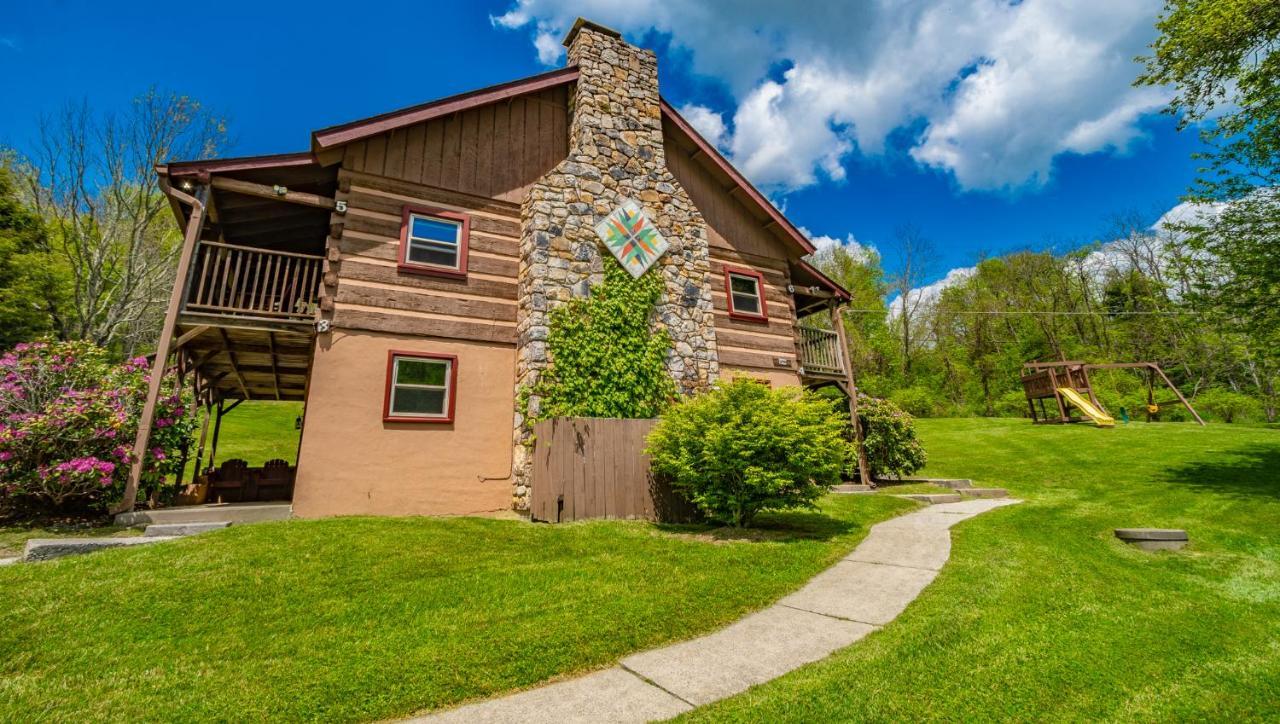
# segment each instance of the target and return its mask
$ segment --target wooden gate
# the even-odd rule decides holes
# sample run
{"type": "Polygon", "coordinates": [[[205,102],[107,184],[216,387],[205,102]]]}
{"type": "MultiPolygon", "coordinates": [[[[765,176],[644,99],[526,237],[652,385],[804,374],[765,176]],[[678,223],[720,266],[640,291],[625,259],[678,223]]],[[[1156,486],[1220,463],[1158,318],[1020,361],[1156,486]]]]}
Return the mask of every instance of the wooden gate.
{"type": "Polygon", "coordinates": [[[594,518],[628,518],[672,522],[690,521],[696,516],[693,506],[660,481],[655,481],[650,471],[645,439],[658,421],[651,419],[575,418],[556,418],[536,423],[533,430],[535,441],[532,475],[531,518],[538,521],[564,522],[594,518]]]}

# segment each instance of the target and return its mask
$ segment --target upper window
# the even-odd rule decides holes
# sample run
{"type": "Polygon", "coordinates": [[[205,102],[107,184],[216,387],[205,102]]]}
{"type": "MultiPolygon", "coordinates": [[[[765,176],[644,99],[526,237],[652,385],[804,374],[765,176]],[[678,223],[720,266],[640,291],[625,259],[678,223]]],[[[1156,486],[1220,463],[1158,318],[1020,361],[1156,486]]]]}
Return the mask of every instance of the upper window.
{"type": "Polygon", "coordinates": [[[764,296],[764,283],[763,276],[755,270],[726,268],[725,273],[726,294],[728,298],[728,310],[731,317],[752,320],[767,320],[767,308],[764,296]]]}
{"type": "Polygon", "coordinates": [[[469,220],[466,215],[447,211],[406,207],[403,215],[399,266],[402,271],[460,277],[466,275],[469,220]]]}
{"type": "Polygon", "coordinates": [[[456,385],[456,356],[408,352],[390,352],[388,362],[387,383],[384,404],[384,421],[424,422],[452,422],[454,413],[454,397],[456,385]]]}

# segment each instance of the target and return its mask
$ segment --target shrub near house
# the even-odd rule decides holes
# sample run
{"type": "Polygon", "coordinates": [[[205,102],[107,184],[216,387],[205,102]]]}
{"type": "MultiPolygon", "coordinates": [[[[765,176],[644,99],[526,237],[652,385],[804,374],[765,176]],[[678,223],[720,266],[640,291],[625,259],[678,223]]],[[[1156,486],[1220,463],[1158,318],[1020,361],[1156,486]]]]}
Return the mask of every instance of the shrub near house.
{"type": "MultiPolygon", "coordinates": [[[[119,364],[111,363],[105,350],[85,342],[38,342],[18,345],[0,359],[0,504],[8,506],[103,507],[120,494],[128,474],[146,382],[147,361],[141,357],[119,364]]],[[[165,475],[176,471],[179,450],[189,438],[196,419],[178,392],[170,389],[158,402],[151,447],[144,461],[143,490],[147,494],[159,487],[165,475]]]]}
{"type": "Polygon", "coordinates": [[[834,485],[839,482],[851,448],[844,436],[845,425],[828,402],[810,393],[787,389],[773,390],[750,379],[739,379],[671,407],[648,438],[653,471],[668,477],[673,488],[683,494],[707,516],[735,527],[749,525],[757,512],[811,506],[834,485]]]}

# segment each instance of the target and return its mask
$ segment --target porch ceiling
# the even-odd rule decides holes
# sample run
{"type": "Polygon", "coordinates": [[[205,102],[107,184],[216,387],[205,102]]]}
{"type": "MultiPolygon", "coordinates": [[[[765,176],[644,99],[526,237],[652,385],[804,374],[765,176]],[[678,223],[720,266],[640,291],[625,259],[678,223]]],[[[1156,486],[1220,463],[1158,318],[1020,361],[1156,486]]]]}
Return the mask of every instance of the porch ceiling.
{"type": "MultiPolygon", "coordinates": [[[[214,391],[217,398],[229,399],[304,400],[312,352],[313,335],[302,331],[225,327],[206,327],[183,346],[201,376],[214,391]]],[[[179,323],[180,335],[200,329],[200,324],[179,323]]]]}

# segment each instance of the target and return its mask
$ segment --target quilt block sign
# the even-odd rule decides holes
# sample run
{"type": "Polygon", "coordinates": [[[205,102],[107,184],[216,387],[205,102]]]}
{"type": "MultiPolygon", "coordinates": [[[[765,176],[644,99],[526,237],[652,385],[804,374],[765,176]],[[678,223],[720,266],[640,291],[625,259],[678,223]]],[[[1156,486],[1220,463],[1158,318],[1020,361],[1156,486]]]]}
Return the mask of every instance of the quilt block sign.
{"type": "Polygon", "coordinates": [[[596,233],[622,266],[635,278],[641,277],[668,249],[669,245],[637,201],[625,197],[612,212],[595,226],[596,233]]]}

